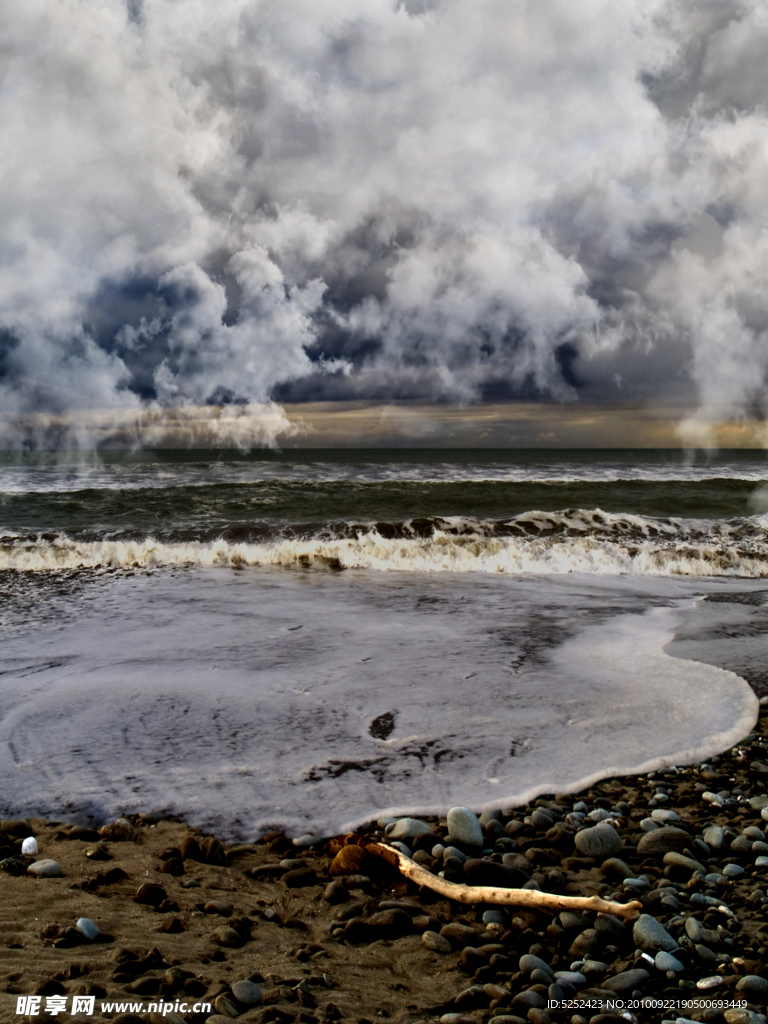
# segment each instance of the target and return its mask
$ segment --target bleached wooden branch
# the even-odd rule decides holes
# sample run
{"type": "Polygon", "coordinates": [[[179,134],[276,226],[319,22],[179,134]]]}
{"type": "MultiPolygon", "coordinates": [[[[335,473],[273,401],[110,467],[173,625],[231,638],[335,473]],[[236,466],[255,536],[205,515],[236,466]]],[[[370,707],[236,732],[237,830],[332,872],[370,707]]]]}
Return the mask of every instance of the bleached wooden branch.
{"type": "Polygon", "coordinates": [[[600,912],[626,918],[635,916],[643,907],[639,900],[624,904],[605,900],[598,896],[584,897],[559,895],[528,889],[510,889],[485,886],[473,886],[450,882],[433,874],[407,857],[398,850],[378,843],[368,843],[365,848],[367,853],[377,855],[399,870],[408,879],[454,901],[466,904],[484,903],[530,907],[548,911],[585,911],[600,912]]]}

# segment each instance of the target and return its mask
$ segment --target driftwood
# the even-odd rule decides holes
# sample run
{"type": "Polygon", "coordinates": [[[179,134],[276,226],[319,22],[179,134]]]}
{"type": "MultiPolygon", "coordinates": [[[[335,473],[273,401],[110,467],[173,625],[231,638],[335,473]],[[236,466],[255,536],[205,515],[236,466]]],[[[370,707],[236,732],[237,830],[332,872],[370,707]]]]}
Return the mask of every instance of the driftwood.
{"type": "Polygon", "coordinates": [[[368,843],[365,848],[367,853],[379,856],[398,869],[408,879],[454,901],[466,904],[484,903],[523,906],[554,912],[563,910],[600,912],[627,918],[635,916],[642,908],[642,903],[635,901],[625,904],[604,900],[598,896],[584,897],[559,895],[528,889],[510,889],[485,886],[472,886],[450,882],[433,874],[407,857],[398,850],[378,843],[368,843]]]}

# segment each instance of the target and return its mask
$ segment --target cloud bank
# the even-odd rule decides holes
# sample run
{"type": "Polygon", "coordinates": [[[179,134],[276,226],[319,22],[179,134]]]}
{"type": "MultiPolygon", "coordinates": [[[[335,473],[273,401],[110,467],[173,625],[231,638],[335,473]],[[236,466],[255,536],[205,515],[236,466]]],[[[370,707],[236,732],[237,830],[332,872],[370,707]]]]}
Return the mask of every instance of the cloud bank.
{"type": "Polygon", "coordinates": [[[686,428],[692,437],[709,418],[762,417],[766,403],[768,226],[767,10],[758,0],[585,0],[577,6],[567,0],[217,0],[26,0],[0,11],[0,408],[6,424],[5,444],[42,441],[27,425],[99,408],[124,417],[211,403],[231,408],[230,421],[275,401],[334,400],[462,402],[524,400],[674,403],[691,408],[686,428]]]}

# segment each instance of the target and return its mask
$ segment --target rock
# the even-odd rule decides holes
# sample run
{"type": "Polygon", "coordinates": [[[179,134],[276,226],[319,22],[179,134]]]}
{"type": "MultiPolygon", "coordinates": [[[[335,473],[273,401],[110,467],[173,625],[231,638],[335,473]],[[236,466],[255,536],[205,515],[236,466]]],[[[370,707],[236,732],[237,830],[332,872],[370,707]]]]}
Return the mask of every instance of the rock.
{"type": "Polygon", "coordinates": [[[748,997],[755,996],[763,996],[768,994],[768,979],[757,975],[746,975],[739,980],[736,985],[736,992],[748,997]]]}
{"type": "Polygon", "coordinates": [[[683,869],[692,873],[698,871],[706,875],[706,868],[697,861],[678,852],[672,851],[663,855],[663,864],[683,869]]]}
{"type": "Polygon", "coordinates": [[[476,1024],[475,1018],[461,1013],[447,1013],[440,1017],[440,1024],[476,1024]]]}
{"type": "Polygon", "coordinates": [[[41,859],[29,865],[27,869],[27,874],[39,877],[61,877],[63,874],[62,868],[58,862],[52,859],[41,859]]]}
{"type": "Polygon", "coordinates": [[[660,971],[665,972],[672,971],[679,973],[684,970],[684,965],[675,957],[670,953],[662,950],[656,954],[654,962],[655,967],[660,971]]]}
{"type": "Polygon", "coordinates": [[[670,852],[680,852],[690,844],[691,838],[688,833],[674,826],[665,826],[644,834],[640,839],[637,846],[637,855],[646,857],[661,856],[670,852]]]}
{"type": "Polygon", "coordinates": [[[722,870],[723,875],[727,878],[738,878],[745,874],[744,868],[735,863],[729,863],[724,866],[722,870]]]}
{"type": "Polygon", "coordinates": [[[602,985],[603,988],[617,993],[629,993],[636,989],[641,989],[649,981],[649,975],[647,971],[643,969],[637,968],[636,969],[628,970],[603,980],[602,985]]]}
{"type": "Polygon", "coordinates": [[[601,943],[601,939],[596,929],[588,928],[581,932],[574,940],[569,949],[569,955],[583,959],[588,957],[600,947],[601,943]]]}
{"type": "Polygon", "coordinates": [[[207,863],[212,864],[227,864],[227,858],[223,846],[219,840],[211,836],[207,836],[202,841],[200,847],[203,860],[207,863]]]}
{"type": "Polygon", "coordinates": [[[240,934],[228,925],[223,925],[214,930],[212,937],[217,944],[230,948],[238,948],[243,945],[243,939],[240,934]]]}
{"type": "Polygon", "coordinates": [[[137,891],[134,897],[134,902],[145,905],[149,905],[158,908],[167,898],[167,894],[164,888],[156,883],[144,882],[137,891]]]}
{"type": "Polygon", "coordinates": [[[239,1009],[226,994],[220,994],[214,1001],[214,1006],[216,1013],[228,1019],[231,1019],[239,1016],[239,1009]]]}
{"type": "Polygon", "coordinates": [[[211,900],[204,904],[203,911],[207,914],[216,914],[225,917],[231,917],[233,913],[233,908],[225,902],[220,900],[211,900]]]}
{"type": "Polygon", "coordinates": [[[464,1009],[470,1009],[482,1007],[488,1004],[488,1000],[481,985],[473,985],[462,991],[455,997],[454,1002],[457,1008],[464,1009]]]}
{"type": "Polygon", "coordinates": [[[466,884],[476,886],[487,886],[514,889],[523,887],[528,880],[527,874],[515,868],[509,867],[488,859],[469,858],[465,861],[463,867],[463,874],[466,884]]]}
{"type": "Polygon", "coordinates": [[[587,979],[585,975],[577,971],[556,971],[555,976],[556,984],[572,986],[575,989],[587,985],[587,979]]]}
{"type": "Polygon", "coordinates": [[[17,857],[13,856],[4,859],[0,861],[0,869],[13,876],[20,876],[27,874],[27,865],[25,861],[17,857]]]}
{"type": "Polygon", "coordinates": [[[661,825],[674,822],[680,821],[679,815],[674,810],[659,808],[652,809],[651,819],[655,822],[661,825]]]}
{"type": "Polygon", "coordinates": [[[386,827],[385,833],[389,839],[396,840],[413,839],[426,834],[433,834],[432,826],[418,819],[409,817],[405,817],[397,820],[386,827]]]}
{"type": "Polygon", "coordinates": [[[450,841],[454,843],[460,843],[468,846],[483,847],[483,832],[477,816],[469,808],[462,806],[457,806],[450,809],[447,816],[447,822],[450,841]]]}
{"type": "Polygon", "coordinates": [[[364,849],[354,843],[342,848],[332,860],[329,871],[332,876],[354,874],[362,872],[364,873],[368,866],[369,856],[364,849]]]}
{"type": "Polygon", "coordinates": [[[105,861],[111,859],[111,855],[106,844],[100,842],[95,846],[85,851],[85,856],[96,861],[105,861]]]}
{"type": "Polygon", "coordinates": [[[554,972],[548,963],[539,957],[529,953],[520,957],[519,966],[519,971],[529,974],[536,970],[543,971],[553,981],[555,977],[554,972]]]}
{"type": "Polygon", "coordinates": [[[678,948],[678,942],[669,933],[663,925],[650,915],[646,914],[641,914],[635,923],[633,929],[633,939],[637,948],[643,951],[654,954],[660,950],[671,952],[678,948]]]}
{"type": "Polygon", "coordinates": [[[307,866],[291,870],[282,876],[282,881],[290,888],[302,888],[317,885],[318,881],[316,872],[311,868],[307,866]]]}
{"type": "Polygon", "coordinates": [[[618,832],[611,824],[601,823],[576,833],[575,840],[576,849],[584,856],[601,860],[615,856],[622,850],[623,842],[618,832]]]}
{"type": "Polygon", "coordinates": [[[694,944],[702,942],[703,937],[703,928],[699,921],[693,917],[688,917],[685,922],[685,931],[687,935],[694,944]]]}
{"type": "Polygon", "coordinates": [[[36,839],[31,836],[23,840],[21,848],[21,854],[24,856],[37,856],[38,852],[38,845],[36,839]]]}
{"type": "Polygon", "coordinates": [[[201,863],[204,858],[198,842],[196,838],[192,836],[186,836],[181,843],[179,847],[180,853],[182,860],[192,859],[201,863]]]}
{"type": "Polygon", "coordinates": [[[387,909],[374,914],[367,919],[366,924],[377,933],[376,938],[394,939],[413,932],[413,924],[411,916],[401,909],[387,909]]]}
{"type": "Polygon", "coordinates": [[[81,917],[76,922],[76,928],[88,941],[93,942],[99,935],[101,931],[97,924],[89,918],[81,917]]]}
{"type": "Polygon", "coordinates": [[[481,933],[476,929],[459,922],[451,922],[442,927],[440,931],[440,935],[447,939],[455,946],[459,948],[463,948],[467,946],[479,946],[482,942],[481,933]]]}
{"type": "Polygon", "coordinates": [[[138,838],[138,831],[126,818],[118,818],[115,821],[104,826],[98,830],[100,838],[115,842],[135,842],[138,838]]]}
{"type": "Polygon", "coordinates": [[[624,861],[616,857],[612,857],[607,859],[602,863],[601,868],[602,873],[609,877],[621,880],[634,877],[634,870],[624,861]]]}
{"type": "Polygon", "coordinates": [[[734,1008],[725,1011],[723,1015],[728,1024],[764,1024],[765,1017],[747,1009],[734,1008]]]}
{"type": "Polygon", "coordinates": [[[348,889],[339,881],[333,881],[326,886],[323,892],[323,899],[330,904],[333,905],[344,903],[349,899],[348,889]]]}
{"type": "Polygon", "coordinates": [[[526,1014],[528,1009],[546,1009],[546,1001],[540,993],[532,990],[526,990],[515,995],[511,1002],[512,1008],[517,1009],[525,1008],[526,1014]]]}
{"type": "Polygon", "coordinates": [[[613,915],[603,913],[599,913],[596,918],[594,927],[597,933],[604,938],[607,938],[609,942],[619,943],[626,939],[627,933],[624,921],[613,915]]]}
{"type": "Polygon", "coordinates": [[[725,837],[724,829],[720,826],[714,825],[707,828],[703,833],[703,840],[712,850],[718,850],[722,848],[725,837]]]}
{"type": "Polygon", "coordinates": [[[429,930],[422,932],[422,942],[426,948],[438,953],[445,954],[451,952],[452,948],[451,944],[448,939],[436,932],[429,930]]]}
{"type": "Polygon", "coordinates": [[[231,987],[232,993],[238,1002],[244,1006],[250,1007],[260,1004],[262,1000],[262,990],[259,985],[249,980],[242,980],[234,983],[231,987]]]}

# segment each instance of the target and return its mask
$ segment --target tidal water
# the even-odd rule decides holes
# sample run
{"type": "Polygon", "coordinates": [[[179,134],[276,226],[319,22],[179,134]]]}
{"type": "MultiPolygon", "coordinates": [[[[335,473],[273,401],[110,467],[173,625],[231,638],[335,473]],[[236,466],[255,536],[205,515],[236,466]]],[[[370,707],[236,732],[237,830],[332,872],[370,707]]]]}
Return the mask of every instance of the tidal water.
{"type": "Polygon", "coordinates": [[[768,466],[762,453],[733,452],[687,461],[676,452],[374,451],[58,453],[0,455],[0,766],[3,772],[2,817],[36,813],[98,823],[119,813],[169,811],[225,837],[248,839],[273,827],[327,834],[384,813],[440,811],[458,802],[477,809],[515,805],[543,792],[578,788],[593,779],[709,757],[749,732],[768,681],[768,466]]]}

